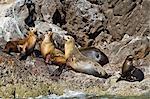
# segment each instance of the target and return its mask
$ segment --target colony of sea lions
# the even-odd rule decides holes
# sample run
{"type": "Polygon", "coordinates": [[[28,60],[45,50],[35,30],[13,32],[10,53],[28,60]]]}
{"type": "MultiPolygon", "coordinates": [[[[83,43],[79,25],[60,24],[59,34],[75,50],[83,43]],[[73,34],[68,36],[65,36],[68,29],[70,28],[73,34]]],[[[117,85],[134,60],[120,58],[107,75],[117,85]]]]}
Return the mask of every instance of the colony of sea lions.
{"type": "MultiPolygon", "coordinates": [[[[103,67],[105,64],[109,63],[109,60],[107,56],[101,51],[97,48],[93,47],[81,48],[77,48],[75,44],[75,40],[72,36],[66,35],[62,36],[65,41],[64,48],[64,52],[55,47],[53,36],[54,33],[51,31],[46,31],[48,32],[44,33],[44,37],[42,40],[40,44],[40,52],[46,64],[53,64],[59,66],[52,74],[52,75],[56,76],[60,76],[62,73],[63,69],[69,68],[70,69],[76,72],[82,73],[95,76],[96,77],[108,79],[111,75],[106,72],[103,67]]],[[[15,41],[11,41],[7,42],[3,50],[3,52],[5,52],[9,54],[11,54],[11,52],[20,53],[20,60],[24,60],[30,55],[34,52],[35,45],[37,44],[38,35],[37,34],[37,29],[34,27],[30,27],[27,33],[27,36],[23,39],[19,39],[15,41]]],[[[133,64],[133,56],[131,55],[129,55],[125,60],[122,67],[122,71],[120,75],[121,75],[116,82],[123,80],[131,82],[138,81],[142,81],[144,78],[144,74],[140,69],[136,68],[133,64]]]]}
{"type": "MultiPolygon", "coordinates": [[[[64,68],[70,68],[70,69],[75,71],[76,72],[82,73],[95,76],[95,77],[104,78],[106,79],[110,77],[112,75],[110,75],[104,70],[102,66],[103,66],[108,63],[109,63],[108,57],[102,52],[98,49],[94,47],[82,48],[80,48],[80,49],[75,46],[75,41],[73,37],[68,35],[69,36],[65,35],[64,38],[65,42],[64,47],[64,52],[56,48],[54,43],[53,36],[53,32],[49,31],[48,32],[44,34],[44,38],[41,43],[40,46],[40,51],[44,59],[46,64],[54,64],[58,66],[59,66],[51,75],[60,76],[64,68]]],[[[19,39],[15,41],[11,41],[7,42],[3,50],[3,52],[10,54],[11,52],[20,53],[20,60],[25,59],[32,53],[33,53],[36,42],[38,37],[36,28],[33,27],[28,30],[27,37],[26,37],[23,39],[19,39]]],[[[135,81],[142,81],[144,78],[144,73],[139,69],[134,66],[133,65],[133,56],[131,55],[129,55],[125,60],[122,67],[122,71],[121,76],[116,82],[123,80],[132,82],[135,81]]]]}
{"type": "MultiPolygon", "coordinates": [[[[53,64],[59,66],[52,74],[52,75],[56,76],[60,76],[62,73],[63,69],[67,69],[72,70],[76,72],[82,73],[93,76],[106,79],[110,77],[111,75],[104,70],[103,66],[110,62],[107,56],[99,49],[94,47],[78,48],[77,48],[75,44],[75,40],[72,36],[66,35],[62,36],[65,42],[63,51],[55,47],[53,36],[54,33],[51,31],[47,31],[46,33],[42,33],[44,34],[44,38],[42,40],[40,44],[40,50],[35,52],[41,55],[44,60],[45,64],[49,65],[53,64]]],[[[24,39],[19,39],[15,41],[8,41],[2,51],[6,53],[11,55],[12,52],[16,53],[20,53],[20,60],[26,60],[27,57],[33,53],[34,53],[35,46],[37,43],[38,38],[37,31],[34,21],[36,20],[36,16],[35,5],[32,1],[33,0],[25,0],[25,1],[22,8],[25,4],[28,10],[28,15],[24,20],[25,23],[29,28],[27,35],[24,39]]],[[[134,57],[132,55],[128,55],[130,56],[127,56],[123,64],[122,69],[120,76],[116,82],[123,80],[131,82],[138,81],[142,81],[144,78],[144,73],[138,68],[137,68],[133,65],[133,61],[134,57]]],[[[56,10],[56,12],[53,17],[53,23],[55,24],[59,23],[59,20],[61,16],[58,10],[56,10]],[[56,17],[56,21],[55,19],[54,17],[56,17]]]]}

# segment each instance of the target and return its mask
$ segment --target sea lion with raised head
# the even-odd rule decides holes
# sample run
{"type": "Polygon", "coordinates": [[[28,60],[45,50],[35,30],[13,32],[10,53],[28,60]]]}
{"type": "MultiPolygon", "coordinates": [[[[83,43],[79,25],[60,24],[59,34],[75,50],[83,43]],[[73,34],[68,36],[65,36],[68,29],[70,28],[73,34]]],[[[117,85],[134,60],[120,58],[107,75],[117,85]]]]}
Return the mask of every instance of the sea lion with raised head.
{"type": "Polygon", "coordinates": [[[131,82],[138,81],[142,81],[144,78],[144,74],[141,70],[137,68],[133,65],[133,61],[134,57],[132,55],[128,55],[125,60],[123,64],[122,69],[121,78],[120,76],[116,82],[121,81],[119,80],[123,80],[131,82]]]}
{"type": "Polygon", "coordinates": [[[22,48],[21,55],[20,61],[21,60],[23,60],[27,58],[27,56],[29,56],[34,50],[35,44],[36,46],[37,36],[37,29],[33,27],[30,27],[28,33],[27,37],[23,39],[25,40],[24,44],[17,45],[20,47],[18,48],[22,48]]]}
{"type": "Polygon", "coordinates": [[[66,40],[65,45],[65,57],[67,61],[66,60],[66,65],[71,67],[74,71],[87,74],[95,76],[95,77],[106,78],[110,77],[111,76],[106,73],[106,72],[99,63],[94,60],[91,59],[87,57],[82,54],[81,53],[77,47],[75,46],[75,42],[74,38],[68,35],[65,35],[64,38],[66,40]]]}
{"type": "Polygon", "coordinates": [[[54,46],[52,42],[53,42],[52,39],[52,34],[54,33],[51,32],[46,33],[44,34],[44,38],[40,46],[40,50],[43,57],[46,61],[44,62],[48,63],[50,61],[48,60],[50,57],[50,55],[53,55],[55,47],[54,46]],[[50,54],[49,55],[49,56],[46,55],[50,54]],[[47,57],[49,58],[46,58],[47,57]]]}
{"type": "Polygon", "coordinates": [[[53,33],[49,31],[50,32],[45,33],[44,37],[45,36],[41,44],[41,53],[44,59],[45,59],[45,63],[49,63],[54,64],[59,66],[59,68],[55,70],[55,71],[51,74],[55,76],[60,76],[60,74],[61,74],[63,70],[65,65],[66,65],[66,62],[64,53],[60,50],[56,48],[55,48],[52,36],[53,36],[53,33]]]}

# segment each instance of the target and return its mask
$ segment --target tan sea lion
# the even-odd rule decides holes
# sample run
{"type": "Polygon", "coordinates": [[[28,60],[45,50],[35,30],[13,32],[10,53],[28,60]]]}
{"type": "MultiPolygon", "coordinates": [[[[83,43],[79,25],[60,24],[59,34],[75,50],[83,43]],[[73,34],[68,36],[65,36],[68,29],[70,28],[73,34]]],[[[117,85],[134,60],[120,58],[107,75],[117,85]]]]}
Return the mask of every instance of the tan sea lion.
{"type": "Polygon", "coordinates": [[[44,58],[45,58],[47,64],[48,63],[50,58],[50,61],[54,62],[52,63],[57,63],[58,61],[58,65],[60,62],[60,65],[62,61],[63,62],[65,63],[64,53],[60,50],[56,48],[55,49],[54,43],[52,37],[53,33],[49,31],[50,32],[46,33],[44,39],[41,44],[41,53],[44,58]]]}
{"type": "Polygon", "coordinates": [[[18,48],[22,48],[21,55],[20,61],[21,60],[23,60],[27,58],[27,56],[31,54],[34,50],[35,45],[37,40],[37,32],[36,28],[32,27],[30,27],[28,33],[27,37],[23,39],[25,40],[24,44],[17,45],[20,47],[18,48]]]}
{"type": "Polygon", "coordinates": [[[44,59],[45,59],[45,63],[49,63],[54,64],[59,66],[59,68],[54,71],[55,72],[51,74],[53,75],[58,76],[61,74],[66,63],[65,57],[63,52],[60,50],[56,48],[55,49],[54,43],[52,38],[53,34],[53,33],[49,31],[50,32],[46,33],[44,39],[41,44],[41,53],[44,59]]]}
{"type": "Polygon", "coordinates": [[[106,73],[106,72],[99,63],[96,62],[96,61],[84,56],[75,45],[75,41],[73,37],[69,36],[64,36],[65,41],[66,39],[65,46],[65,57],[67,61],[66,62],[67,66],[70,66],[74,71],[87,74],[95,76],[95,77],[106,78],[110,77],[111,76],[106,73]]]}
{"type": "MultiPolygon", "coordinates": [[[[52,34],[54,33],[50,32],[47,32],[49,33],[45,33],[44,38],[41,44],[40,49],[42,55],[45,60],[48,54],[51,54],[51,56],[54,52],[54,48],[55,50],[54,44],[51,42],[53,42],[52,39],[52,34]]],[[[48,62],[48,61],[49,60],[45,61],[48,62]]]]}
{"type": "Polygon", "coordinates": [[[121,80],[123,80],[131,82],[138,81],[142,81],[144,78],[144,74],[141,70],[137,68],[133,65],[133,61],[134,57],[132,55],[128,55],[125,60],[123,64],[122,69],[121,77],[117,79],[119,80],[115,81],[117,82],[121,80]]]}

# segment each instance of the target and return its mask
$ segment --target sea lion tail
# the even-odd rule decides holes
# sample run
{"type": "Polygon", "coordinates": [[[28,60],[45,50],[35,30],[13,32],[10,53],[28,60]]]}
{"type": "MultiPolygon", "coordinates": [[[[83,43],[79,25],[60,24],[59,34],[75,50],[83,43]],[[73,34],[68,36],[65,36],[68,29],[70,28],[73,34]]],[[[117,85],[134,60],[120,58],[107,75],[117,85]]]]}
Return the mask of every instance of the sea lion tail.
{"type": "Polygon", "coordinates": [[[93,76],[101,78],[105,78],[106,79],[112,76],[113,75],[110,75],[106,73],[104,75],[95,70],[94,70],[92,74],[93,76]]]}
{"type": "Polygon", "coordinates": [[[122,77],[118,78],[116,82],[123,80],[126,80],[127,82],[128,79],[121,76],[122,77]]]}

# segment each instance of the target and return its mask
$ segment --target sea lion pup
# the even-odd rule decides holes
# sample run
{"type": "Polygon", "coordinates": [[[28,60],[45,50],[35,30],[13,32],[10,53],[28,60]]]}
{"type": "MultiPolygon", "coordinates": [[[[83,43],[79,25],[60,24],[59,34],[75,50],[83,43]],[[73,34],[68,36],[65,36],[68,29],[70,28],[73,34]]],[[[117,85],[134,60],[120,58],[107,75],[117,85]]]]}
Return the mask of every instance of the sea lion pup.
{"type": "Polygon", "coordinates": [[[30,27],[28,33],[27,37],[23,39],[25,40],[24,44],[17,45],[20,46],[18,47],[22,49],[21,53],[21,57],[20,60],[25,60],[27,57],[28,56],[34,51],[34,49],[37,39],[37,29],[34,27],[30,27]]]}
{"type": "Polygon", "coordinates": [[[85,48],[79,48],[79,51],[85,56],[91,58],[95,60],[102,66],[103,66],[108,63],[109,63],[109,60],[107,56],[101,51],[100,50],[100,49],[93,47],[89,47],[85,48]]]}
{"type": "Polygon", "coordinates": [[[138,81],[142,81],[144,78],[144,73],[139,69],[133,66],[133,58],[135,58],[131,55],[128,55],[123,64],[121,77],[115,82],[117,82],[121,80],[125,80],[131,82],[138,81]]]}
{"type": "Polygon", "coordinates": [[[65,57],[67,61],[66,60],[66,65],[71,67],[74,71],[87,74],[95,76],[95,77],[106,78],[110,77],[111,76],[107,74],[100,64],[96,62],[97,61],[91,59],[87,57],[82,54],[81,53],[75,45],[75,41],[73,37],[69,36],[65,35],[67,36],[64,36],[65,41],[66,39],[65,46],[65,57]],[[97,72],[96,68],[96,66],[98,70],[99,69],[97,72]]]}

